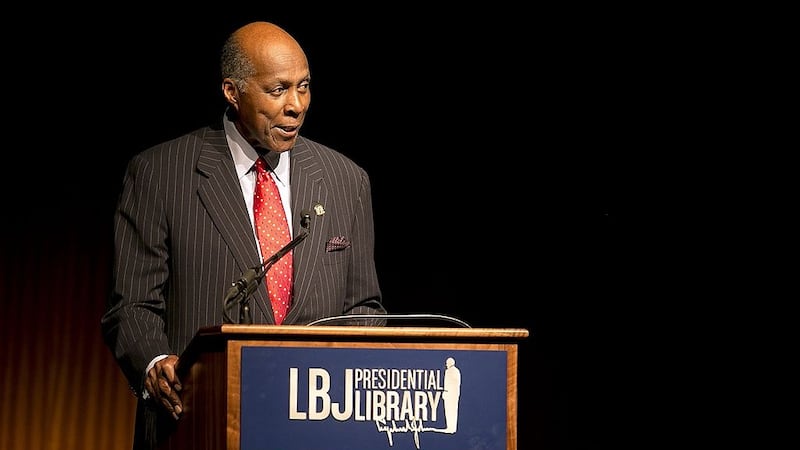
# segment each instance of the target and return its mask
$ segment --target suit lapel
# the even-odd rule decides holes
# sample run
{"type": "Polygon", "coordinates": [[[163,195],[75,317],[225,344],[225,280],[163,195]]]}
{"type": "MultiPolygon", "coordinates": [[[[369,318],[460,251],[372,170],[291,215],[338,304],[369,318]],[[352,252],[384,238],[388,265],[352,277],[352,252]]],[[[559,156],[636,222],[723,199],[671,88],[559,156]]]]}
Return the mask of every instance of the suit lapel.
{"type": "Polygon", "coordinates": [[[327,193],[323,183],[323,172],[319,159],[304,139],[300,138],[295,146],[291,151],[291,173],[290,178],[292,193],[292,199],[293,229],[296,235],[301,229],[300,221],[302,212],[307,210],[311,215],[308,237],[294,249],[293,255],[295,262],[295,274],[294,299],[297,303],[290,308],[287,319],[290,319],[294,310],[303,308],[302,303],[309,298],[314,282],[313,277],[320,250],[324,248],[325,231],[325,215],[316,215],[314,207],[317,203],[324,206],[327,193]]]}
{"type": "MultiPolygon", "coordinates": [[[[198,188],[198,194],[220,234],[227,244],[236,262],[238,271],[241,273],[259,262],[259,256],[245,203],[224,133],[222,130],[212,130],[206,138],[196,168],[208,179],[198,188]]],[[[253,296],[260,304],[258,308],[253,308],[253,311],[267,311],[271,308],[265,308],[266,291],[262,283],[253,296]]]]}

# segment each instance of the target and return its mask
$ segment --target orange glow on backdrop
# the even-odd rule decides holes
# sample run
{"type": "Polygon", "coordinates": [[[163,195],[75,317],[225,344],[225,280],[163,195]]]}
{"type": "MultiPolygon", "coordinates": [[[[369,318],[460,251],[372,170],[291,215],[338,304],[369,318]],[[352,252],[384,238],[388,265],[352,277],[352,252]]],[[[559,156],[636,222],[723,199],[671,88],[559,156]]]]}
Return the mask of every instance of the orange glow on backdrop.
{"type": "Polygon", "coordinates": [[[25,231],[2,243],[0,257],[0,296],[3,306],[0,315],[0,343],[2,347],[0,389],[0,450],[127,450],[131,448],[135,400],[109,351],[102,342],[99,321],[105,305],[109,286],[110,248],[104,234],[92,232],[91,227],[80,232],[59,230],[59,236],[25,231]],[[38,235],[51,238],[31,238],[38,235]]]}

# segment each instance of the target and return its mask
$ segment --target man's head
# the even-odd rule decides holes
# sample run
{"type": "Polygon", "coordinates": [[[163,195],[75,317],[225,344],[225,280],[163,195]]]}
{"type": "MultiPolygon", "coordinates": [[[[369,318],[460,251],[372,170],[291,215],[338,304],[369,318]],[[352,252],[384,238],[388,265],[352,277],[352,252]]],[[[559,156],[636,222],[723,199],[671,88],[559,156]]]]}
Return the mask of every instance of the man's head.
{"type": "Polygon", "coordinates": [[[280,152],[290,150],[294,145],[310,103],[310,71],[306,55],[297,41],[282,28],[267,22],[253,22],[238,29],[227,39],[222,48],[220,65],[222,80],[222,92],[230,107],[231,116],[240,132],[253,147],[280,152]]]}

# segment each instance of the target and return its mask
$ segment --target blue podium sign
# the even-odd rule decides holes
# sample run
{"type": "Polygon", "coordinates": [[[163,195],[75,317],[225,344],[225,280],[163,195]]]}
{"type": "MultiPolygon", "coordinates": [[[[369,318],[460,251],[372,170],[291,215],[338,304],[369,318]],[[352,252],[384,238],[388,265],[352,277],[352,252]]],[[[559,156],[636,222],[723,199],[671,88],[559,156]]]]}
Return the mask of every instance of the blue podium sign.
{"type": "Polygon", "coordinates": [[[467,349],[464,345],[434,344],[425,345],[400,343],[335,343],[320,347],[318,343],[258,341],[250,344],[243,342],[232,350],[240,350],[240,450],[355,450],[406,449],[425,450],[506,449],[508,440],[509,385],[509,347],[495,343],[467,349]]]}

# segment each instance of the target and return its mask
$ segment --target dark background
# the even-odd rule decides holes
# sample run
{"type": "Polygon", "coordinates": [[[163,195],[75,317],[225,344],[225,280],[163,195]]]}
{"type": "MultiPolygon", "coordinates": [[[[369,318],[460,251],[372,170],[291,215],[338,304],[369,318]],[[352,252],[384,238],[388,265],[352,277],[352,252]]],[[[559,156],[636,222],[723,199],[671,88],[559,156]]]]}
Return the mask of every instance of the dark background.
{"type": "MultiPolygon", "coordinates": [[[[230,31],[251,20],[271,20],[291,32],[305,49],[312,69],[313,100],[303,134],[345,153],[369,171],[372,180],[377,238],[376,255],[386,308],[395,313],[439,313],[457,317],[476,327],[526,328],[532,334],[520,347],[519,390],[519,448],[595,448],[624,441],[630,421],[625,386],[633,376],[620,343],[626,334],[625,295],[620,288],[628,263],[621,240],[619,206],[622,155],[634,149],[644,123],[640,87],[647,76],[643,24],[635,26],[608,10],[560,10],[541,8],[524,15],[512,7],[435,13],[411,6],[353,10],[292,5],[236,13],[209,8],[184,15],[150,11],[90,12],[98,18],[60,20],[57,13],[10,40],[9,101],[7,127],[19,140],[5,152],[3,186],[5,209],[4,270],[32,248],[41,264],[28,283],[45,280],[73,257],[110,252],[111,218],[127,160],[137,151],[217,119],[224,108],[216,69],[219,45],[230,31]]],[[[110,268],[100,264],[93,278],[102,285],[110,268]]]]}

